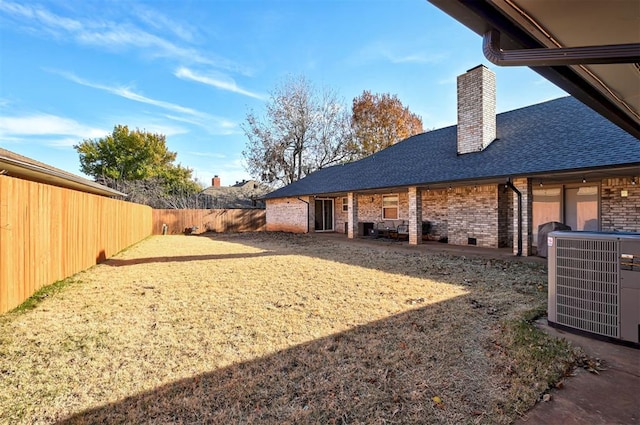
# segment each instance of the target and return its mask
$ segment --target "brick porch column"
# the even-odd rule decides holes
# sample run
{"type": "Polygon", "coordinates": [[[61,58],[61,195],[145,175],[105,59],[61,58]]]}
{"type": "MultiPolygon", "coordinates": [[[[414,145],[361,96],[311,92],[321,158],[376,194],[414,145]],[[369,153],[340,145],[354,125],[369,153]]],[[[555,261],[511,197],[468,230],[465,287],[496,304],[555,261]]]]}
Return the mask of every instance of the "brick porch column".
{"type": "Polygon", "coordinates": [[[358,232],[358,208],[357,195],[353,192],[349,192],[347,196],[348,200],[348,238],[352,239],[356,237],[358,232]]]}
{"type": "Polygon", "coordinates": [[[422,195],[420,190],[416,187],[409,187],[408,191],[409,205],[409,244],[416,245],[422,242],[422,195]]]}
{"type": "MultiPolygon", "coordinates": [[[[532,252],[532,196],[531,181],[526,178],[515,178],[512,182],[515,187],[521,192],[522,196],[522,256],[529,256],[532,252]]],[[[517,255],[518,247],[518,197],[516,193],[514,193],[513,200],[513,251],[514,255],[517,255]]]]}

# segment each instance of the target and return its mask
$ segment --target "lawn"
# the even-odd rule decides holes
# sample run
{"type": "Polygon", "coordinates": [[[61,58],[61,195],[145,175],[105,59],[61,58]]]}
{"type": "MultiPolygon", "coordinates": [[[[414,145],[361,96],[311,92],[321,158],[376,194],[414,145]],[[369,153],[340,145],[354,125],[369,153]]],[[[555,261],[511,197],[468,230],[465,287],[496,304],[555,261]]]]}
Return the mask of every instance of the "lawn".
{"type": "Polygon", "coordinates": [[[578,351],[539,332],[529,321],[546,306],[546,274],[542,264],[457,256],[400,247],[395,242],[361,243],[339,238],[271,233],[197,236],[158,236],[149,238],[105,262],[41,292],[22,308],[0,317],[0,423],[52,423],[75,424],[106,423],[381,424],[510,423],[540,399],[546,390],[570,370],[578,351]]]}

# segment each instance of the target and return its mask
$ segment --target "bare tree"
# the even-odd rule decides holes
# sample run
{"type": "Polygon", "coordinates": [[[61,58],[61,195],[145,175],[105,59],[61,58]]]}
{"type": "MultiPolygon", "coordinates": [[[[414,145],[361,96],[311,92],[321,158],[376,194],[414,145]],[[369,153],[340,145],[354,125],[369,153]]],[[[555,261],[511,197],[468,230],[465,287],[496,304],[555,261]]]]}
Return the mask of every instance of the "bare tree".
{"type": "Polygon", "coordinates": [[[163,179],[156,177],[144,179],[134,180],[115,179],[110,177],[99,177],[97,182],[127,194],[123,199],[131,202],[143,204],[159,209],[195,209],[200,208],[203,202],[199,193],[194,193],[191,188],[174,187],[171,191],[167,191],[166,183],[163,179]]]}
{"type": "Polygon", "coordinates": [[[286,185],[303,177],[320,168],[349,160],[350,155],[348,149],[351,138],[350,115],[345,107],[338,99],[336,93],[327,89],[318,93],[305,78],[301,76],[288,79],[274,90],[267,104],[265,117],[260,118],[252,111],[248,113],[243,128],[248,139],[246,148],[243,152],[249,173],[255,178],[274,185],[286,185]]]}

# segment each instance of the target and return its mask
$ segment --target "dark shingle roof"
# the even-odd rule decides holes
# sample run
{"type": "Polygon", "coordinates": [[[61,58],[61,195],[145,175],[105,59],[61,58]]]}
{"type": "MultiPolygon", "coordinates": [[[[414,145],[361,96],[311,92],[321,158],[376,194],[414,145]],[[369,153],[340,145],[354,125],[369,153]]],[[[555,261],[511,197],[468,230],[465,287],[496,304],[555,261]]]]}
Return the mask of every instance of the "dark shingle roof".
{"type": "Polygon", "coordinates": [[[613,166],[640,164],[640,141],[572,97],[565,97],[497,115],[497,139],[481,152],[457,155],[457,142],[456,125],[414,136],[359,161],[319,170],[300,180],[266,195],[265,199],[316,194],[324,194],[401,186],[422,185],[513,176],[524,176],[544,173],[613,166]]]}

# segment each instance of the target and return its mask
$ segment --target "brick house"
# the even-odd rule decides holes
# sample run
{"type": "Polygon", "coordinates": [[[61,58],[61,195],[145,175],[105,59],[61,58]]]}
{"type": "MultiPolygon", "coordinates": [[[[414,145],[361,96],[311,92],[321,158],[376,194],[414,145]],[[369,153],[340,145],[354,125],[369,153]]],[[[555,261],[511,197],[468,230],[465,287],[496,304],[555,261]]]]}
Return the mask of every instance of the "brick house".
{"type": "Polygon", "coordinates": [[[359,161],[322,169],[300,180],[266,195],[267,230],[299,232],[323,231],[344,232],[350,239],[362,233],[362,223],[377,223],[387,220],[401,221],[407,225],[410,244],[422,243],[422,221],[431,223],[428,239],[447,240],[449,244],[499,248],[512,247],[514,254],[530,255],[535,252],[538,225],[551,221],[563,222],[575,230],[622,231],[640,232],[640,141],[571,96],[495,115],[495,75],[484,66],[479,66],[458,77],[458,125],[416,135],[359,161]]]}

